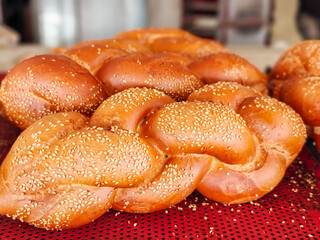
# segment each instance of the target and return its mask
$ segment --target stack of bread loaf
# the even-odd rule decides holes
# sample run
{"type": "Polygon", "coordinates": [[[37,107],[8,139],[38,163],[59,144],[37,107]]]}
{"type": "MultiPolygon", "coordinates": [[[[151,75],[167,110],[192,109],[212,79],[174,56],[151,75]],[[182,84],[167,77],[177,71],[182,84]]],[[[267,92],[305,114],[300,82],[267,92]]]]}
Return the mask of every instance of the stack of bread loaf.
{"type": "Polygon", "coordinates": [[[55,53],[33,57],[20,63],[11,70],[3,81],[0,90],[0,104],[5,117],[24,130],[12,147],[0,168],[0,213],[44,229],[62,229],[78,227],[94,220],[112,208],[117,210],[138,213],[147,213],[167,208],[180,202],[196,190],[210,199],[223,203],[243,203],[258,199],[271,191],[281,180],[287,168],[299,153],[305,141],[306,129],[301,117],[288,105],[268,96],[268,76],[242,57],[231,53],[219,42],[200,38],[182,30],[166,28],[150,28],[124,32],[111,39],[84,42],[67,49],[55,49],[55,53]]]}

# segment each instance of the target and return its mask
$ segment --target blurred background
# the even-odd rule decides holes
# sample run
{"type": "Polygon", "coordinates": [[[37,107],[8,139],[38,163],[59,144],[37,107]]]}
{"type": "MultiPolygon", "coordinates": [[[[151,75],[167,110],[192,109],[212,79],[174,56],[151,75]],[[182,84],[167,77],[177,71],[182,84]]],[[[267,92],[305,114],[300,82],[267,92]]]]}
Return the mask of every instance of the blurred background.
{"type": "Polygon", "coordinates": [[[47,51],[52,48],[62,46],[68,47],[85,40],[109,38],[120,32],[141,27],[176,27],[184,29],[202,37],[215,39],[227,45],[231,50],[256,63],[259,68],[265,68],[273,63],[284,50],[303,39],[319,38],[320,26],[320,0],[314,0],[166,0],[0,0],[0,71],[6,71],[11,68],[13,64],[29,56],[47,51]]]}

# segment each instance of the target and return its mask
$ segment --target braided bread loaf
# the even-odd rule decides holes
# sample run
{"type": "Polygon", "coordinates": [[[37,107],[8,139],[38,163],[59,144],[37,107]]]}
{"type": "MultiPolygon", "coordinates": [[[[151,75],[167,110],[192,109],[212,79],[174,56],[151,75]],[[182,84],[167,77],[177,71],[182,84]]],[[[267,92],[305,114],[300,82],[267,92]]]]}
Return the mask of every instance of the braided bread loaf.
{"type": "Polygon", "coordinates": [[[79,113],[58,113],[47,116],[35,122],[23,132],[13,146],[0,168],[0,213],[41,228],[50,229],[59,229],[74,228],[95,220],[111,208],[123,211],[142,213],[157,211],[171,206],[183,200],[196,189],[208,198],[224,203],[242,203],[257,199],[271,191],[281,180],[287,168],[299,152],[305,142],[305,127],[299,115],[285,104],[237,83],[220,82],[212,85],[207,85],[191,94],[186,101],[178,102],[158,90],[147,88],[130,88],[112,95],[99,106],[90,119],[79,113]]]}
{"type": "Polygon", "coordinates": [[[23,130],[35,121],[52,113],[68,111],[78,112],[90,117],[99,104],[109,96],[131,87],[147,87],[156,89],[161,91],[178,101],[185,100],[193,92],[208,83],[213,83],[219,81],[234,81],[254,88],[263,93],[267,93],[267,77],[254,66],[244,59],[231,53],[221,44],[213,40],[202,39],[180,29],[162,28],[145,28],[122,33],[111,39],[97,40],[82,42],[68,49],[54,49],[55,54],[40,55],[26,60],[15,66],[7,75],[3,81],[0,90],[0,107],[9,119],[23,130]]]}
{"type": "Polygon", "coordinates": [[[276,63],[273,68],[270,75],[271,83],[270,91],[273,97],[277,98],[282,101],[291,106],[295,111],[299,113],[307,126],[309,135],[314,138],[318,151],[320,151],[320,94],[320,69],[319,65],[320,61],[320,40],[305,40],[293,46],[284,53],[276,63]]]}

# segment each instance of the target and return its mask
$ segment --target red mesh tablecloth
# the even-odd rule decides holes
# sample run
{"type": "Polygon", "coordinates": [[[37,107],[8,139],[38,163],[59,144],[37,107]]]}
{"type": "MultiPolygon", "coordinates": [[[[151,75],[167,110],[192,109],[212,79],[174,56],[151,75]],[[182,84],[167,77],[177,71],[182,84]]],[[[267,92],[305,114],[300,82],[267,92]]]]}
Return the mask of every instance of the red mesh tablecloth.
{"type": "MultiPolygon", "coordinates": [[[[273,191],[257,201],[238,205],[227,205],[214,202],[195,192],[184,201],[170,209],[148,214],[136,214],[122,213],[112,210],[91,224],[75,229],[60,231],[48,231],[36,228],[0,215],[0,239],[184,239],[247,239],[320,239],[320,164],[314,154],[305,146],[298,157],[288,169],[284,178],[281,182],[273,191]]],[[[17,128],[11,125],[0,117],[0,162],[4,159],[12,144],[21,131],[17,128]]]]}

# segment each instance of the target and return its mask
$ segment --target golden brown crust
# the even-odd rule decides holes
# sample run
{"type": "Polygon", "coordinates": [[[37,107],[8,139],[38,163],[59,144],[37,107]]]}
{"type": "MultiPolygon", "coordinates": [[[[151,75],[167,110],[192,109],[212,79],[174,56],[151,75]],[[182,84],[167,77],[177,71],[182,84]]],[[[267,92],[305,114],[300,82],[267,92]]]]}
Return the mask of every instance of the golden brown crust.
{"type": "Polygon", "coordinates": [[[207,84],[211,84],[219,81],[236,82],[240,83],[246,86],[249,86],[255,89],[264,94],[267,94],[268,88],[268,76],[264,73],[259,70],[252,64],[245,59],[235,54],[227,53],[217,53],[206,56],[194,61],[188,65],[191,71],[198,75],[203,82],[207,84]]]}
{"type": "MultiPolygon", "coordinates": [[[[267,83],[266,76],[241,57],[228,53],[225,47],[215,41],[198,38],[182,30],[172,29],[154,29],[150,28],[125,32],[112,39],[89,41],[78,44],[59,55],[46,55],[34,57],[19,64],[8,74],[0,89],[0,104],[16,124],[25,129],[16,141],[0,168],[0,213],[45,229],[64,229],[77,227],[95,220],[111,208],[123,211],[144,213],[164,209],[183,200],[196,189],[208,198],[224,203],[241,203],[257,199],[270,192],[281,181],[286,169],[302,148],[306,135],[306,129],[300,116],[285,104],[264,95],[267,83]],[[97,107],[106,98],[107,94],[112,95],[97,107]]],[[[319,79],[309,77],[307,84],[298,77],[283,88],[278,85],[281,98],[289,98],[288,91],[298,96],[311,95],[310,101],[317,101],[315,85],[308,89],[308,84],[319,79]],[[302,85],[307,87],[302,91],[292,89],[302,85]]],[[[311,111],[295,99],[292,104],[303,111],[311,111]]],[[[311,127],[316,140],[320,138],[319,126],[311,127]]],[[[308,120],[312,124],[316,117],[309,113],[308,120]]]]}
{"type": "Polygon", "coordinates": [[[197,187],[199,182],[204,176],[214,160],[214,158],[208,156],[206,157],[199,155],[194,155],[191,154],[187,155],[179,155],[170,157],[159,173],[154,177],[152,181],[134,188],[123,188],[118,190],[114,201],[112,207],[117,210],[136,213],[147,213],[156,211],[170,207],[178,203],[183,199],[190,195],[197,187]],[[165,187],[169,183],[171,187],[165,187]]]}
{"type": "Polygon", "coordinates": [[[320,126],[320,94],[319,96],[320,88],[320,76],[318,77],[296,77],[288,79],[282,87],[279,93],[279,100],[280,100],[288,104],[294,108],[296,112],[300,114],[307,125],[316,126],[320,126]]]}
{"type": "Polygon", "coordinates": [[[99,105],[107,96],[98,82],[87,70],[69,59],[61,55],[51,55],[41,55],[33,57],[22,62],[15,66],[6,76],[2,82],[0,92],[0,99],[10,120],[23,129],[27,127],[36,120],[55,112],[68,111],[72,111],[81,112],[89,117],[99,105]]]}
{"type": "Polygon", "coordinates": [[[111,96],[97,110],[90,119],[79,113],[61,113],[53,114],[37,121],[24,131],[13,146],[0,168],[0,213],[45,229],[64,229],[80,226],[96,219],[112,207],[122,211],[145,213],[160,210],[171,206],[181,201],[196,189],[213,200],[225,203],[240,203],[257,199],[271,191],[281,180],[287,167],[302,148],[305,138],[305,127],[300,117],[290,107],[273,99],[263,96],[251,89],[236,83],[220,82],[212,85],[208,85],[192,94],[186,102],[176,102],[158,90],[146,88],[130,88],[111,96]]]}
{"type": "Polygon", "coordinates": [[[255,97],[261,96],[261,94],[253,89],[246,86],[241,85],[235,82],[223,82],[221,81],[210,85],[206,85],[200,89],[194,92],[188,97],[187,101],[203,101],[201,102],[209,101],[215,104],[222,104],[236,111],[239,106],[246,98],[255,97]],[[228,92],[226,95],[226,91],[228,92]]]}
{"type": "Polygon", "coordinates": [[[124,32],[111,39],[92,40],[79,43],[69,48],[58,48],[51,51],[62,54],[37,56],[20,63],[14,67],[3,82],[0,92],[0,111],[15,124],[24,129],[38,119],[51,113],[65,111],[74,111],[83,113],[90,116],[100,103],[108,96],[132,87],[147,87],[159,90],[178,101],[184,100],[194,91],[206,84],[210,84],[219,81],[235,81],[251,87],[264,94],[267,92],[265,75],[260,72],[253,66],[239,56],[228,54],[228,50],[220,43],[214,40],[197,37],[186,31],[174,28],[143,28],[124,32]],[[218,60],[209,55],[219,56],[218,60]]]}
{"type": "Polygon", "coordinates": [[[192,62],[193,62],[193,58],[185,54],[172,52],[161,52],[159,53],[155,53],[154,56],[157,57],[164,57],[176,62],[180,62],[179,63],[186,66],[192,62]]]}
{"type": "Polygon", "coordinates": [[[273,67],[270,73],[270,81],[271,83],[270,92],[272,96],[278,98],[278,94],[283,83],[288,79],[298,76],[320,76],[320,66],[316,63],[320,61],[320,40],[305,40],[293,46],[283,53],[273,67]]]}
{"type": "Polygon", "coordinates": [[[198,38],[174,37],[163,37],[157,39],[150,45],[150,49],[155,53],[164,52],[172,52],[181,53],[189,56],[195,59],[206,56],[211,54],[223,52],[228,52],[227,48],[223,45],[217,41],[208,39],[198,38]]]}
{"type": "Polygon", "coordinates": [[[77,44],[62,53],[80,65],[88,69],[93,75],[107,62],[115,58],[119,57],[124,56],[130,53],[134,53],[138,52],[149,53],[150,51],[148,48],[142,45],[135,41],[128,39],[104,39],[100,40],[95,40],[85,41],[77,44]]]}
{"type": "Polygon", "coordinates": [[[261,152],[254,155],[256,158],[253,170],[250,165],[247,171],[241,171],[242,168],[228,165],[222,159],[218,157],[220,161],[212,165],[211,173],[204,178],[197,189],[201,193],[207,197],[220,202],[229,203],[238,203],[247,202],[261,197],[273,189],[279,183],[283,176],[286,169],[298,154],[305,141],[306,131],[302,121],[298,114],[286,105],[266,96],[262,96],[251,89],[240,85],[236,83],[228,83],[220,82],[213,85],[208,85],[192,94],[188,100],[193,101],[197,100],[204,101],[209,101],[216,104],[221,103],[225,104],[236,111],[245,122],[246,127],[250,129],[259,140],[259,147],[255,146],[257,152],[261,152]]]}
{"type": "Polygon", "coordinates": [[[320,75],[320,67],[316,64],[320,59],[320,40],[305,40],[295,45],[290,48],[284,53],[282,55],[276,63],[272,69],[270,76],[271,79],[280,79],[285,80],[295,76],[307,75],[316,76],[320,75]]]}
{"type": "Polygon", "coordinates": [[[127,51],[120,49],[112,47],[107,47],[104,45],[93,44],[91,45],[87,45],[82,47],[74,48],[69,49],[64,52],[64,55],[68,57],[74,61],[75,62],[89,70],[92,75],[96,75],[95,74],[103,65],[103,64],[116,58],[119,57],[129,54],[127,51]]]}
{"type": "Polygon", "coordinates": [[[305,40],[293,46],[283,53],[272,69],[270,76],[270,91],[272,96],[288,104],[296,111],[300,114],[306,124],[310,126],[309,136],[314,138],[318,149],[320,149],[320,144],[318,134],[314,131],[320,126],[319,101],[320,70],[319,64],[320,60],[320,40],[305,40]]]}
{"type": "Polygon", "coordinates": [[[258,97],[245,99],[239,106],[237,111],[246,122],[248,126],[264,144],[265,148],[274,148],[285,153],[287,160],[287,166],[291,163],[299,153],[299,146],[304,145],[306,134],[306,129],[300,116],[291,108],[287,105],[272,98],[267,96],[262,96],[258,97]]]}
{"type": "Polygon", "coordinates": [[[97,109],[90,119],[90,125],[95,126],[102,127],[106,129],[111,129],[111,127],[116,127],[129,130],[136,132],[138,128],[141,121],[146,117],[148,113],[160,108],[167,104],[175,102],[173,99],[161,92],[153,89],[147,88],[129,88],[121,94],[117,94],[113,95],[103,102],[97,109]],[[124,111],[118,111],[123,108],[127,110],[124,111]],[[148,101],[144,100],[148,98],[148,101]]]}
{"type": "Polygon", "coordinates": [[[193,153],[208,154],[216,157],[229,164],[241,164],[255,154],[255,141],[246,125],[239,116],[225,106],[221,105],[213,104],[209,102],[179,102],[168,105],[151,115],[143,124],[141,128],[142,134],[150,138],[154,138],[171,147],[166,151],[165,149],[166,154],[173,155],[193,153]],[[234,133],[228,136],[227,129],[229,129],[234,133]],[[185,119],[189,119],[186,123],[185,119]],[[239,139],[243,140],[239,143],[239,139]]]}
{"type": "Polygon", "coordinates": [[[178,62],[175,62],[165,57],[150,55],[151,54],[135,53],[137,54],[132,54],[112,60],[107,63],[98,71],[96,75],[103,85],[106,91],[110,96],[125,89],[132,87],[150,87],[162,91],[171,97],[176,100],[185,100],[194,90],[198,89],[204,85],[189,69],[178,62]]]}
{"type": "Polygon", "coordinates": [[[284,175],[286,168],[286,159],[284,155],[276,151],[268,150],[268,154],[262,167],[250,172],[239,172],[231,169],[221,162],[218,162],[212,166],[210,174],[203,178],[197,189],[200,193],[211,199],[219,199],[220,202],[232,204],[243,203],[255,200],[262,197],[267,193],[273,190],[275,186],[279,183],[284,175]]]}
{"type": "Polygon", "coordinates": [[[133,187],[139,184],[144,183],[153,178],[161,168],[165,160],[164,156],[160,154],[158,150],[137,135],[124,130],[120,130],[113,132],[100,128],[87,126],[87,118],[77,113],[57,113],[46,117],[36,122],[24,131],[15,143],[0,168],[0,212],[7,215],[29,223],[41,228],[52,229],[62,229],[76,227],[95,220],[109,209],[115,196],[115,187],[133,187]]]}

